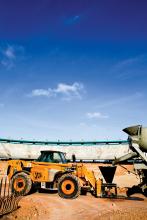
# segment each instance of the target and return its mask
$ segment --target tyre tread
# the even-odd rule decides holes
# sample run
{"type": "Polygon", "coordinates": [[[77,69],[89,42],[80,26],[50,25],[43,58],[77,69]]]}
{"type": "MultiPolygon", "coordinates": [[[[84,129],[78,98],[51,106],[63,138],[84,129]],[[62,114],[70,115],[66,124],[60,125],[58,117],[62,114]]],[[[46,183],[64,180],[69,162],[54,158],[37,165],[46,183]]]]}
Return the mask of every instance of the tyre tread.
{"type": "Polygon", "coordinates": [[[65,178],[69,178],[75,180],[77,183],[78,188],[76,193],[73,197],[69,198],[68,198],[64,196],[63,195],[63,194],[60,190],[58,186],[58,193],[60,197],[68,199],[74,199],[78,197],[80,195],[81,191],[80,183],[78,177],[74,176],[76,175],[69,174],[65,174],[61,176],[59,180],[58,185],[59,187],[59,185],[65,178]]]}
{"type": "Polygon", "coordinates": [[[16,174],[12,177],[11,184],[12,192],[15,194],[28,195],[32,188],[32,181],[28,174],[24,172],[21,172],[16,174]],[[13,187],[14,180],[19,177],[20,176],[26,179],[27,183],[27,185],[25,191],[20,193],[16,192],[14,188],[13,187]]]}

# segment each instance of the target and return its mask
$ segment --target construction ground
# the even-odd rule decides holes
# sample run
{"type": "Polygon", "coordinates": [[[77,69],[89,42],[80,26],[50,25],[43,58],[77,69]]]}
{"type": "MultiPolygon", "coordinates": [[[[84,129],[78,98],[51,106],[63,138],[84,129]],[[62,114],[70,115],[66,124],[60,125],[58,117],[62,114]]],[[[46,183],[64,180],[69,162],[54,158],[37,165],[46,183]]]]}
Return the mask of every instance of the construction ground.
{"type": "MultiPolygon", "coordinates": [[[[95,198],[89,193],[85,196],[80,196],[76,199],[72,200],[68,200],[60,198],[56,192],[44,192],[40,193],[36,192],[36,193],[26,196],[22,198],[19,204],[19,208],[14,212],[9,214],[2,217],[2,220],[12,220],[16,219],[25,220],[67,220],[71,219],[76,220],[85,220],[112,219],[116,220],[125,219],[130,219],[134,220],[139,219],[147,220],[147,198],[140,194],[135,194],[128,198],[124,198],[122,197],[117,199],[99,198],[95,198]]],[[[121,196],[125,196],[126,187],[130,187],[135,184],[139,181],[135,175],[131,173],[129,173],[124,169],[118,165],[116,172],[113,182],[117,183],[119,188],[118,192],[121,196]]],[[[87,164],[88,168],[93,169],[97,176],[100,176],[100,173],[98,169],[98,164],[87,164]]],[[[0,173],[2,176],[5,172],[6,162],[0,162],[0,173]]],[[[133,171],[133,165],[124,165],[128,170],[133,171]]]]}

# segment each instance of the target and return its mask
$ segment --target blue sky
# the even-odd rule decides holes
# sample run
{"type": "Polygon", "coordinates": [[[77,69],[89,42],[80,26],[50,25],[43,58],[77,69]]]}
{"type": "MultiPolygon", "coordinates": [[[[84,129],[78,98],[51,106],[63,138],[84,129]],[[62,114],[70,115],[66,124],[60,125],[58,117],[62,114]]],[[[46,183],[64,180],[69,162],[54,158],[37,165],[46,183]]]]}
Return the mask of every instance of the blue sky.
{"type": "Polygon", "coordinates": [[[0,0],[0,122],[1,126],[0,133],[0,137],[23,138],[49,140],[88,140],[111,139],[125,139],[128,137],[121,131],[125,126],[140,124],[147,125],[147,120],[146,116],[147,110],[147,15],[147,2],[144,0],[139,1],[135,0],[125,1],[127,0],[105,0],[101,1],[71,0],[32,0],[28,1],[22,0],[0,0]]]}

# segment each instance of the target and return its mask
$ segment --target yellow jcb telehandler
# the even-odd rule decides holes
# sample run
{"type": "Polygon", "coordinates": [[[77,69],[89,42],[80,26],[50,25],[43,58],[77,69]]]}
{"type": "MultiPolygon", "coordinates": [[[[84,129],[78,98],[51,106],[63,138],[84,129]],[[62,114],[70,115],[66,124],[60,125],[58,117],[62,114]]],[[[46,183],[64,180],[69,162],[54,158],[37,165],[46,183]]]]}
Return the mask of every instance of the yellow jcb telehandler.
{"type": "Polygon", "coordinates": [[[36,161],[14,160],[9,160],[8,163],[7,174],[10,181],[11,179],[11,187],[14,194],[26,195],[30,193],[32,189],[42,189],[57,190],[60,197],[68,199],[72,199],[76,198],[81,194],[86,195],[87,192],[91,192],[94,196],[98,197],[117,196],[117,189],[116,184],[112,183],[116,168],[115,166],[104,167],[104,166],[99,167],[103,176],[104,176],[106,183],[103,183],[103,179],[97,179],[93,171],[89,170],[86,166],[82,164],[78,164],[73,161],[73,163],[68,163],[63,152],[57,151],[41,151],[41,155],[39,157],[36,161]],[[113,191],[113,193],[110,192],[113,191]]]}

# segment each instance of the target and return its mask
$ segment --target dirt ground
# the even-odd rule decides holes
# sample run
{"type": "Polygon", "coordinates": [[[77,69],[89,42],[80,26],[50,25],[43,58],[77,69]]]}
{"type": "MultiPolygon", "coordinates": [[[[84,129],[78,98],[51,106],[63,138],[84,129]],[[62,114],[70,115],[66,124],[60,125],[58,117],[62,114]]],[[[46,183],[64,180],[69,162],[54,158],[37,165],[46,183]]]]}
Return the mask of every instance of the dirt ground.
{"type": "MultiPolygon", "coordinates": [[[[129,219],[133,220],[140,219],[147,219],[147,199],[143,195],[137,194],[132,195],[130,198],[112,199],[97,198],[93,197],[90,193],[85,196],[80,196],[76,199],[72,200],[68,200],[60,198],[57,193],[47,193],[49,192],[39,193],[38,192],[22,198],[19,204],[19,208],[12,213],[2,217],[2,220],[12,220],[16,219],[27,220],[67,220],[71,219],[78,220],[89,220],[108,219],[112,220],[129,219]]],[[[113,182],[117,183],[119,188],[119,194],[124,195],[126,188],[138,183],[138,180],[134,174],[130,173],[130,174],[124,169],[118,166],[116,172],[115,177],[113,182]]],[[[91,169],[93,169],[96,175],[99,176],[101,175],[98,169],[98,164],[86,164],[91,169]]],[[[0,173],[1,175],[5,172],[4,164],[0,165],[0,173]]],[[[130,165],[125,166],[128,170],[133,171],[133,167],[130,165]]]]}

